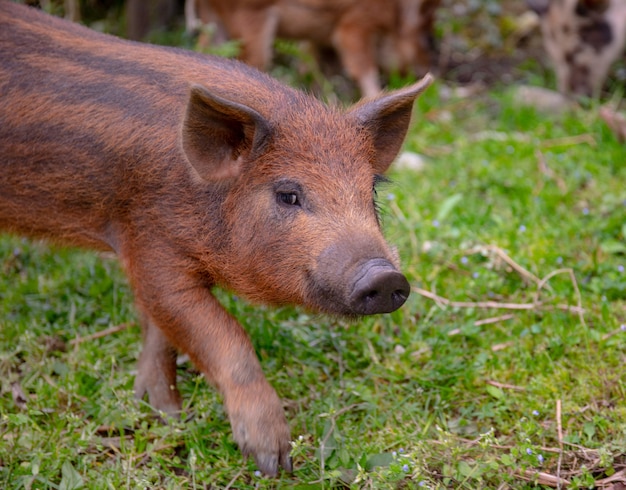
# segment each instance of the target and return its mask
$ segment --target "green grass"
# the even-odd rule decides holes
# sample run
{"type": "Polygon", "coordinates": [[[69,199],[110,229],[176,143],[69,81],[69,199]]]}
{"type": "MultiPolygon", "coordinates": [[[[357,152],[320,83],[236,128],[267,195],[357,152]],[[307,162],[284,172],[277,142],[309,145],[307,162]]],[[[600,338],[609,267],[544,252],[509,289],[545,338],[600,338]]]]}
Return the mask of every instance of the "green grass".
{"type": "Polygon", "coordinates": [[[424,171],[392,170],[392,183],[378,190],[386,233],[399,248],[404,269],[416,291],[400,311],[348,324],[288,308],[278,310],[251,306],[223,292],[219,297],[250,333],[269,380],[284,400],[294,439],[294,473],[270,480],[256,474],[253,462],[243,460],[233,442],[219,396],[188,363],[179,369],[185,414],[182,422],[161,423],[146,404],[132,399],[133,372],[141,341],[129,289],[114,259],[80,251],[58,250],[6,236],[0,238],[0,485],[4,488],[389,488],[535,488],[539,472],[569,480],[571,488],[583,488],[626,469],[626,151],[597,118],[593,107],[557,116],[515,106],[507,89],[497,88],[468,100],[443,99],[436,84],[421,99],[405,149],[429,156],[424,171]],[[130,327],[100,338],[79,339],[124,323],[130,327]]]}

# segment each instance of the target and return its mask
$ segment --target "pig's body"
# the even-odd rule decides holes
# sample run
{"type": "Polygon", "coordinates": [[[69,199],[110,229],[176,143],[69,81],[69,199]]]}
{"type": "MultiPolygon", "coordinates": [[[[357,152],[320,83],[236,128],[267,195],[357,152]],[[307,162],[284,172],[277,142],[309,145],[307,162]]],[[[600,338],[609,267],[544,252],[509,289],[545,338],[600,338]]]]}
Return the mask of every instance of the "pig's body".
{"type": "Polygon", "coordinates": [[[242,41],[241,60],[260,69],[267,69],[272,57],[272,46],[275,38],[279,38],[309,41],[313,46],[324,48],[332,47],[336,50],[347,74],[356,81],[363,95],[368,96],[376,95],[381,89],[379,69],[415,74],[423,73],[430,67],[433,34],[434,14],[440,0],[187,0],[186,7],[189,26],[196,26],[196,21],[193,14],[196,9],[201,22],[206,24],[213,23],[229,37],[242,41]]]}
{"type": "Polygon", "coordinates": [[[175,415],[181,404],[176,386],[175,349],[183,350],[222,393],[237,442],[245,454],[253,454],[261,470],[273,475],[281,465],[289,470],[290,434],[278,396],[265,379],[251,343],[241,326],[223,309],[210,292],[215,284],[267,304],[299,304],[311,309],[344,315],[389,312],[403,304],[409,288],[380,232],[371,195],[376,173],[384,172],[399,149],[409,121],[413,101],[426,82],[357,106],[343,114],[242,64],[183,51],[122,41],[9,2],[0,1],[0,230],[117,253],[129,277],[143,321],[144,344],[135,385],[138,397],[148,393],[152,406],[175,415]]]}

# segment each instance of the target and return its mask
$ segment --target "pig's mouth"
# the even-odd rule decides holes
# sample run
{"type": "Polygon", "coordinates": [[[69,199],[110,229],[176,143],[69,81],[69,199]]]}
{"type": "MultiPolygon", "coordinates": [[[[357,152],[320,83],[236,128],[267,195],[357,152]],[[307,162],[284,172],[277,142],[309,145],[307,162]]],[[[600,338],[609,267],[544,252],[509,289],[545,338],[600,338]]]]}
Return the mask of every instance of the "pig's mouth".
{"type": "Polygon", "coordinates": [[[337,284],[327,278],[320,280],[314,280],[314,302],[323,312],[350,317],[388,313],[395,311],[404,304],[410,293],[410,286],[404,275],[398,271],[388,260],[381,258],[368,260],[354,268],[349,268],[344,271],[335,271],[337,284]]]}

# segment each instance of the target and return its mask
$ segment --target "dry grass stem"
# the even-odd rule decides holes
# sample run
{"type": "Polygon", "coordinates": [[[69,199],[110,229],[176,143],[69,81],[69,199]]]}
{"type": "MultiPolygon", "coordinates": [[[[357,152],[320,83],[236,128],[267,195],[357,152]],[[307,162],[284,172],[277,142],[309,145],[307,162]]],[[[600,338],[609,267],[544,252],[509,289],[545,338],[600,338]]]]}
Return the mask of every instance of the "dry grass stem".
{"type": "Polygon", "coordinates": [[[526,391],[526,388],[524,387],[519,386],[510,384],[502,383],[495,381],[491,380],[487,380],[486,383],[495,387],[505,389],[509,389],[517,391],[526,391]]]}
{"type": "MultiPolygon", "coordinates": [[[[556,413],[557,431],[557,435],[560,449],[557,464],[557,476],[561,474],[561,470],[563,455],[563,442],[562,419],[562,408],[561,401],[559,398],[556,402],[556,413]]],[[[557,486],[557,488],[561,488],[560,482],[557,486]]]]}
{"type": "Polygon", "coordinates": [[[226,490],[230,489],[241,476],[243,474],[244,470],[244,468],[241,468],[237,474],[232,478],[230,482],[226,485],[225,490],[226,490]]]}
{"type": "Polygon", "coordinates": [[[124,330],[129,327],[129,324],[125,323],[118,325],[90,335],[83,337],[77,337],[71,340],[70,344],[75,346],[85,342],[93,340],[107,336],[124,330]]]}
{"type": "Polygon", "coordinates": [[[552,487],[559,488],[563,485],[569,485],[570,481],[566,479],[547,473],[543,472],[536,472],[532,470],[526,470],[523,475],[520,475],[521,478],[530,481],[535,481],[537,484],[552,487]]]}
{"type": "Polygon", "coordinates": [[[470,254],[474,254],[478,253],[483,254],[491,254],[496,256],[508,265],[514,270],[528,283],[539,283],[540,279],[529,271],[525,269],[517,263],[499,247],[492,245],[484,245],[473,248],[469,252],[470,254]]]}
{"type": "Polygon", "coordinates": [[[475,321],[473,325],[477,326],[488,324],[491,324],[512,319],[515,317],[513,314],[506,314],[497,317],[493,317],[475,321]]]}
{"type": "Polygon", "coordinates": [[[507,342],[495,344],[491,347],[491,351],[496,352],[511,347],[515,345],[515,342],[511,341],[507,342]]]}
{"type": "Polygon", "coordinates": [[[616,329],[603,335],[602,338],[603,341],[608,339],[614,336],[625,332],[624,331],[622,328],[618,328],[616,329]]]}
{"type": "Polygon", "coordinates": [[[567,192],[567,186],[564,180],[557,175],[547,164],[544,153],[539,150],[536,150],[535,155],[536,155],[539,168],[540,172],[550,179],[554,181],[561,192],[563,193],[567,192]]]}
{"type": "MultiPolygon", "coordinates": [[[[413,291],[436,302],[439,307],[494,309],[525,310],[562,310],[579,316],[582,325],[586,327],[584,316],[585,311],[582,305],[582,296],[573,270],[569,268],[557,269],[541,279],[518,264],[499,247],[491,245],[474,247],[468,252],[494,255],[504,262],[519,274],[526,283],[534,283],[537,287],[533,297],[533,301],[528,303],[516,303],[492,301],[467,302],[461,301],[453,301],[421,288],[414,287],[413,291]],[[546,304],[539,300],[542,289],[551,289],[548,283],[550,279],[559,274],[568,274],[572,283],[576,299],[576,305],[562,304],[546,304]]],[[[480,325],[510,319],[514,315],[505,315],[491,319],[480,320],[474,323],[480,325]]],[[[453,330],[449,335],[453,335],[460,332],[453,330]]]]}
{"type": "Polygon", "coordinates": [[[572,268],[563,268],[551,272],[540,281],[537,286],[537,291],[535,294],[535,302],[538,302],[540,291],[546,286],[548,281],[553,277],[559,274],[568,274],[574,289],[577,303],[576,307],[576,311],[578,314],[582,325],[586,327],[586,323],[584,319],[584,310],[582,306],[582,297],[574,272],[572,268]]]}
{"type": "Polygon", "coordinates": [[[411,289],[418,294],[433,300],[441,306],[457,308],[499,309],[522,310],[537,310],[541,309],[548,310],[552,310],[556,309],[578,314],[585,313],[581,307],[564,304],[548,305],[541,303],[511,303],[492,301],[471,302],[453,301],[426,290],[415,287],[411,289]]]}

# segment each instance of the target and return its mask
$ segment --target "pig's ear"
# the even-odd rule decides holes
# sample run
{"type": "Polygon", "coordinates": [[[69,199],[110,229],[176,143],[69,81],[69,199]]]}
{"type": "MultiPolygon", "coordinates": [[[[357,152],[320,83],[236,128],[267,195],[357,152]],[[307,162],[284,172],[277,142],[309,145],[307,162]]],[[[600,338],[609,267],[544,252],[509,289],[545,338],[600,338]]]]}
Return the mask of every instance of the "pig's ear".
{"type": "Polygon", "coordinates": [[[193,84],[182,129],[182,146],[187,159],[203,179],[213,181],[236,176],[240,171],[241,157],[250,160],[262,153],[268,141],[271,132],[269,124],[265,118],[248,106],[224,99],[211,93],[203,86],[193,84]]]}
{"type": "Polygon", "coordinates": [[[375,153],[372,164],[376,173],[384,173],[391,164],[399,152],[409,126],[414,102],[417,96],[421,93],[432,83],[433,77],[428,74],[418,82],[411,86],[381,95],[373,99],[366,99],[349,110],[348,114],[356,119],[359,125],[369,132],[374,143],[375,153]]]}

